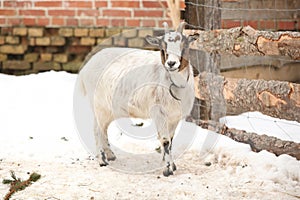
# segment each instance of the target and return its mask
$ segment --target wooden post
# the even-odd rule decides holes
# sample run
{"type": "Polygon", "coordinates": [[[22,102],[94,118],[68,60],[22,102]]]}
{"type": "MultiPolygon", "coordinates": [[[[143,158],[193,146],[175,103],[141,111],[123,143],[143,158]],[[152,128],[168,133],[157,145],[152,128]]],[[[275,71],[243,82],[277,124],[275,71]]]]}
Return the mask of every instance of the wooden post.
{"type": "MultiPolygon", "coordinates": [[[[188,24],[188,28],[197,29],[212,30],[221,28],[221,17],[220,0],[186,0],[186,10],[184,16],[185,20],[188,24]]],[[[192,116],[195,119],[208,119],[217,120],[221,117],[225,115],[226,111],[226,107],[225,100],[220,96],[215,96],[215,89],[212,84],[207,86],[209,90],[208,94],[207,94],[210,101],[203,101],[199,102],[195,100],[192,116]]],[[[221,58],[219,54],[214,52],[207,52],[203,51],[191,50],[190,52],[191,64],[199,70],[199,72],[210,72],[214,74],[220,74],[220,64],[221,58]]]]}

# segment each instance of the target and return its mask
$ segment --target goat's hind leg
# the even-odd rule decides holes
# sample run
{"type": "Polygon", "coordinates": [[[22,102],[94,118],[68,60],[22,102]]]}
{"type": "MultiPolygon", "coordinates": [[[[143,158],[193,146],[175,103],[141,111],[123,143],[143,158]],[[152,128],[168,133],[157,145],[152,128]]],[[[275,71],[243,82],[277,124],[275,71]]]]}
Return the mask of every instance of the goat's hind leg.
{"type": "Polygon", "coordinates": [[[95,119],[94,130],[94,134],[96,146],[96,157],[99,163],[100,167],[108,165],[107,161],[106,160],[106,156],[101,144],[101,134],[102,134],[96,121],[95,119]]]}
{"type": "Polygon", "coordinates": [[[96,145],[97,154],[96,156],[98,160],[100,166],[104,166],[108,165],[108,161],[112,161],[116,159],[116,157],[110,148],[108,141],[107,132],[108,125],[109,125],[111,121],[104,123],[100,123],[100,127],[98,124],[96,120],[95,121],[94,130],[96,145]]]}

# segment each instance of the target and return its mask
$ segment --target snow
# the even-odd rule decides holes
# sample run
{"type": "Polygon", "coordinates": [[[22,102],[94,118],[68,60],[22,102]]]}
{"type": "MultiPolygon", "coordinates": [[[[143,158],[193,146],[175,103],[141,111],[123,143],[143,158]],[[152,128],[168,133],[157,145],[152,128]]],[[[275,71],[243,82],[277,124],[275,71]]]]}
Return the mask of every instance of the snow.
{"type": "MultiPolygon", "coordinates": [[[[226,137],[207,130],[202,129],[190,123],[182,122],[178,128],[174,151],[178,150],[184,146],[184,152],[178,151],[176,162],[178,168],[174,175],[169,177],[162,177],[162,169],[146,171],[148,165],[140,161],[131,159],[128,155],[150,153],[156,158],[160,156],[155,152],[158,142],[151,137],[142,141],[132,137],[128,134],[122,134],[117,125],[127,121],[114,122],[109,129],[110,141],[116,149],[125,149],[128,157],[120,155],[112,166],[100,168],[95,160],[88,152],[77,132],[73,118],[73,91],[77,75],[64,72],[48,72],[35,75],[22,76],[18,77],[0,74],[0,179],[9,178],[10,170],[15,171],[16,175],[24,179],[28,177],[28,172],[37,172],[43,175],[41,179],[29,187],[13,195],[12,199],[92,199],[156,199],[298,199],[300,195],[300,162],[288,155],[277,156],[266,151],[255,153],[251,151],[249,145],[238,143],[226,137]],[[135,168],[137,164],[142,164],[141,168],[135,168]],[[142,170],[134,174],[134,170],[142,170]]],[[[286,140],[300,142],[300,123],[269,117],[257,112],[252,112],[236,116],[226,117],[222,119],[228,126],[262,134],[268,134],[286,140]]],[[[151,121],[144,121],[145,127],[133,127],[128,124],[129,130],[151,130],[151,121]]],[[[0,183],[0,197],[4,196],[10,188],[6,185],[0,183]]]]}

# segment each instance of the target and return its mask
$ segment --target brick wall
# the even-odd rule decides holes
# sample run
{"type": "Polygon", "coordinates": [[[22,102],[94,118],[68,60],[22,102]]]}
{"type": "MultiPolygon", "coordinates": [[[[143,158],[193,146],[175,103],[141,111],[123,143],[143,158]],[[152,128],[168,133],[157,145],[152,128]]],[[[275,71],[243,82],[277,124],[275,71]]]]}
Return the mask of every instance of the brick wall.
{"type": "Polygon", "coordinates": [[[149,49],[154,48],[147,45],[144,39],[145,35],[161,35],[163,30],[159,29],[156,30],[151,28],[147,29],[111,28],[99,28],[63,27],[59,28],[35,27],[2,27],[0,30],[1,31],[0,42],[0,72],[10,74],[20,75],[34,73],[51,70],[61,71],[62,70],[76,73],[80,67],[86,55],[91,51],[93,47],[97,45],[103,48],[111,46],[116,46],[149,49]]]}
{"type": "MultiPolygon", "coordinates": [[[[167,4],[165,0],[157,1],[159,0],[0,0],[0,72],[15,74],[24,74],[33,73],[50,70],[64,70],[72,72],[76,72],[87,54],[95,46],[101,43],[105,46],[123,46],[145,48],[145,42],[143,38],[146,34],[159,34],[162,21],[167,21],[171,24],[169,17],[167,15],[167,4]],[[110,37],[115,34],[118,36],[110,37]]],[[[250,25],[257,29],[280,30],[299,30],[300,26],[299,19],[299,14],[300,0],[222,0],[222,28],[230,28],[235,26],[250,25]]],[[[184,0],[182,0],[181,8],[184,9],[184,0]]]]}
{"type": "MultiPolygon", "coordinates": [[[[161,0],[161,4],[156,0],[1,0],[0,5],[0,26],[35,26],[58,27],[64,26],[85,27],[111,27],[115,26],[136,27],[160,27],[163,21],[169,21],[169,17],[167,15],[167,4],[165,0],[161,0]]],[[[182,0],[182,8],[184,8],[184,1],[182,0]]]]}
{"type": "Polygon", "coordinates": [[[230,28],[240,26],[244,26],[249,25],[256,29],[265,30],[283,30],[300,31],[300,0],[242,0],[222,0],[222,12],[221,16],[222,20],[222,28],[230,28]]]}

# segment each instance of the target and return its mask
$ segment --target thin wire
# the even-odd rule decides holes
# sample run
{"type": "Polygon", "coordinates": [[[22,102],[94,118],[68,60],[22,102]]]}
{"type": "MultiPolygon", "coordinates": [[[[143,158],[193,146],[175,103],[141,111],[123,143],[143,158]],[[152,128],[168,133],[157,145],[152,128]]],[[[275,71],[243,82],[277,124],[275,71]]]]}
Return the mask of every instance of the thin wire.
{"type": "Polygon", "coordinates": [[[290,138],[288,139],[292,139],[292,137],[279,125],[277,121],[274,121],[274,122],[280,130],[284,132],[284,134],[285,134],[290,138]]]}
{"type": "Polygon", "coordinates": [[[248,114],[250,114],[248,111],[247,116],[247,120],[254,132],[258,132],[257,131],[252,124],[250,120],[250,115],[248,114]]]}
{"type": "MultiPolygon", "coordinates": [[[[285,1],[285,8],[278,8],[277,0],[275,0],[275,8],[266,8],[267,4],[264,0],[262,1],[263,8],[250,8],[249,6],[250,0],[244,0],[244,8],[237,8],[239,9],[208,5],[202,4],[197,0],[196,3],[192,2],[187,2],[185,3],[194,6],[199,6],[214,9],[213,11],[214,13],[216,8],[222,11],[234,11],[236,10],[245,11],[246,18],[242,18],[238,19],[241,23],[242,26],[249,23],[249,19],[251,18],[253,13],[250,11],[257,11],[274,12],[278,13],[283,12],[296,12],[300,11],[300,8],[292,9],[288,9],[287,1],[285,1]]],[[[253,131],[257,131],[255,128],[255,124],[253,121],[253,119],[270,122],[275,123],[278,128],[285,134],[290,138],[292,138],[282,126],[283,125],[287,125],[296,127],[300,127],[300,123],[294,123],[291,121],[285,120],[281,120],[277,118],[269,118],[271,119],[255,116],[251,116],[251,111],[240,115],[240,116],[245,117],[253,131]]],[[[278,66],[283,66],[288,63],[284,62],[299,63],[300,60],[294,60],[287,57],[276,57],[268,56],[265,62],[261,63],[268,68],[268,72],[271,78],[275,76],[272,72],[272,68],[274,68],[272,61],[273,60],[280,62],[278,66]]],[[[189,27],[202,30],[207,30],[206,28],[200,25],[199,9],[196,9],[197,23],[199,25],[195,25],[188,23],[189,27]]],[[[276,16],[270,19],[274,23],[275,27],[273,28],[277,29],[276,16]]],[[[201,105],[196,103],[195,106],[197,106],[200,112],[200,108],[208,108],[208,106],[201,105]]],[[[225,116],[223,119],[225,124],[229,125],[230,120],[225,116]]],[[[228,56],[228,64],[232,66],[232,61],[228,56]]],[[[248,73],[248,68],[246,67],[246,63],[244,63],[245,73],[248,73]]],[[[262,29],[268,26],[264,23],[265,24],[260,24],[262,29]]],[[[231,113],[227,112],[226,115],[236,115],[236,113],[231,113]]],[[[197,62],[199,63],[199,56],[200,55],[196,54],[197,58],[197,62]]],[[[258,19],[257,23],[261,23],[258,19]]],[[[262,59],[266,59],[263,56],[262,59]]],[[[274,67],[277,68],[282,68],[280,67],[274,67]]]]}
{"type": "MultiPolygon", "coordinates": [[[[248,10],[255,11],[271,11],[288,12],[295,12],[300,10],[300,9],[279,9],[263,8],[253,8],[249,9],[243,8],[238,8],[238,10],[245,11],[250,11],[248,10]]],[[[203,4],[196,3],[190,2],[185,2],[185,4],[188,4],[196,6],[202,6],[208,8],[212,8],[216,9],[232,11],[237,10],[236,8],[227,8],[215,6],[211,6],[203,4]]]]}

